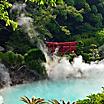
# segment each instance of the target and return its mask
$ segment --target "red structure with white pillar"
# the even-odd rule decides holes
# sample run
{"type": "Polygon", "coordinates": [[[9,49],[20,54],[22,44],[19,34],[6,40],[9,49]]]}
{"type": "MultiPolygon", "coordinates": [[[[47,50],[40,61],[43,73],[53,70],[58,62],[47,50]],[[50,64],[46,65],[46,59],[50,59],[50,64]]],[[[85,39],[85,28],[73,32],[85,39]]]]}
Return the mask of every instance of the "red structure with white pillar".
{"type": "Polygon", "coordinates": [[[63,56],[64,54],[69,52],[70,53],[78,51],[77,50],[77,46],[78,42],[47,42],[47,45],[48,49],[52,52],[50,53],[54,53],[57,47],[58,48],[59,48],[58,52],[60,52],[63,56]]]}

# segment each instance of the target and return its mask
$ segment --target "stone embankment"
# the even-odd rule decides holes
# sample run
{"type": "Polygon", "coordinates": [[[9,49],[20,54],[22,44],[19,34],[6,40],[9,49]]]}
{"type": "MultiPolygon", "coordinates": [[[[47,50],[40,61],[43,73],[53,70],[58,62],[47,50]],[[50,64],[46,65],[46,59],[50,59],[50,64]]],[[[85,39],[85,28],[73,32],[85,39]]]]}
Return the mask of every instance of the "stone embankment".
{"type": "MultiPolygon", "coordinates": [[[[33,70],[28,69],[27,67],[23,67],[22,69],[18,70],[13,70],[9,69],[8,74],[9,72],[10,80],[10,86],[13,86],[19,84],[31,83],[31,82],[44,79],[44,78],[37,73],[33,70]]],[[[5,79],[6,79],[5,77],[3,81],[3,78],[0,77],[0,88],[2,88],[6,86],[7,85],[5,79]]],[[[2,75],[1,71],[0,74],[1,75],[2,75]]]]}

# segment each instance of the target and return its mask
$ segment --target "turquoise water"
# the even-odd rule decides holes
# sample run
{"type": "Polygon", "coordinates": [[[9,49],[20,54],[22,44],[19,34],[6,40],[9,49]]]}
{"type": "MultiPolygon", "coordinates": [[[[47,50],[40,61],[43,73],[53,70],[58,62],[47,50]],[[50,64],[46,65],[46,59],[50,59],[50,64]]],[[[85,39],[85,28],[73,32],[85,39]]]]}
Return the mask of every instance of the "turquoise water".
{"type": "Polygon", "coordinates": [[[59,80],[53,81],[49,80],[45,80],[36,82],[29,84],[19,85],[14,87],[8,88],[5,89],[0,92],[4,99],[4,104],[24,104],[24,103],[20,101],[20,97],[25,95],[26,96],[30,98],[33,96],[44,98],[47,100],[56,98],[57,99],[59,100],[64,99],[66,101],[70,100],[71,102],[75,101],[79,99],[85,98],[88,95],[92,93],[96,93],[101,91],[101,87],[104,86],[104,80],[103,82],[104,76],[104,75],[101,75],[101,72],[99,75],[92,78],[75,79],[59,80]]]}

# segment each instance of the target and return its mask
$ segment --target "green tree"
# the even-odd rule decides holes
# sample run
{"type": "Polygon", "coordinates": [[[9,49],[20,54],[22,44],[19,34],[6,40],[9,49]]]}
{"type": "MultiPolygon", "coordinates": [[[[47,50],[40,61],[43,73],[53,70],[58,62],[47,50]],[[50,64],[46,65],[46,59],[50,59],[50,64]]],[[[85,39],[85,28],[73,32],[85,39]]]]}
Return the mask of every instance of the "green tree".
{"type": "MultiPolygon", "coordinates": [[[[17,22],[15,22],[9,18],[9,14],[7,10],[8,9],[12,7],[12,3],[11,5],[7,0],[0,0],[0,20],[6,21],[5,22],[7,27],[8,26],[12,25],[14,31],[16,29],[18,25],[17,22]]],[[[0,22],[0,24],[3,29],[3,26],[0,22]]]]}
{"type": "Polygon", "coordinates": [[[47,4],[48,5],[55,6],[57,4],[63,4],[65,2],[62,0],[25,0],[26,3],[28,1],[37,3],[39,5],[43,5],[47,4]]]}
{"type": "Polygon", "coordinates": [[[94,5],[91,6],[91,10],[93,13],[97,13],[98,11],[96,6],[94,5]]]}
{"type": "Polygon", "coordinates": [[[35,72],[39,72],[37,73],[43,76],[46,76],[46,71],[44,65],[42,63],[46,61],[45,57],[41,50],[37,49],[32,49],[28,51],[24,56],[25,62],[27,66],[31,69],[37,71],[35,72]]]}
{"type": "Polygon", "coordinates": [[[99,46],[103,45],[104,43],[104,29],[101,30],[97,32],[96,33],[96,39],[99,44],[99,46]]]}

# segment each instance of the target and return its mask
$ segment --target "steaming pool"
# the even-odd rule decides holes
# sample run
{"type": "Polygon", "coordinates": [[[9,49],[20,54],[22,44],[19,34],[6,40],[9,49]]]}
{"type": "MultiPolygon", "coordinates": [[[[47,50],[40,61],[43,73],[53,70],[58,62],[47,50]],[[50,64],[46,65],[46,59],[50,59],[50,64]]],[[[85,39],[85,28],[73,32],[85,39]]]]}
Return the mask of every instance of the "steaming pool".
{"type": "Polygon", "coordinates": [[[1,94],[4,99],[4,104],[24,104],[24,103],[20,101],[20,97],[22,96],[26,96],[30,98],[33,96],[44,98],[47,100],[56,98],[57,99],[59,100],[64,99],[66,101],[68,101],[70,99],[71,102],[76,101],[76,100],[85,98],[86,96],[92,93],[96,93],[101,91],[101,87],[104,86],[104,72],[102,75],[102,71],[101,73],[98,73],[96,77],[94,74],[92,78],[92,76],[88,78],[78,79],[71,79],[61,80],[57,80],[51,81],[53,80],[48,80],[38,81],[30,84],[18,85],[14,87],[6,88],[4,90],[0,91],[0,96],[1,94]]]}
{"type": "MultiPolygon", "coordinates": [[[[73,102],[78,100],[79,99],[83,99],[90,94],[95,93],[101,92],[101,88],[104,87],[104,60],[100,61],[99,63],[95,63],[89,64],[82,62],[82,58],[80,57],[75,59],[78,59],[76,60],[75,60],[74,64],[70,64],[66,59],[62,60],[63,61],[59,63],[54,65],[54,63],[53,62],[52,67],[50,66],[49,65],[48,69],[50,73],[47,75],[50,76],[51,80],[45,80],[37,81],[33,83],[29,84],[18,85],[13,87],[2,89],[0,92],[0,98],[3,97],[4,103],[5,104],[25,104],[19,100],[21,96],[26,96],[30,98],[34,97],[33,96],[37,97],[46,99],[44,100],[48,100],[55,99],[60,100],[65,99],[63,100],[73,102]],[[79,74],[80,76],[82,72],[84,77],[79,77],[79,74]],[[71,77],[66,78],[67,76],[68,75],[71,77]],[[74,77],[71,76],[73,75],[74,77]],[[50,71],[49,69],[50,67],[50,71]],[[53,67],[54,66],[56,67],[53,67]]],[[[1,104],[1,101],[0,103],[1,104]]]]}

